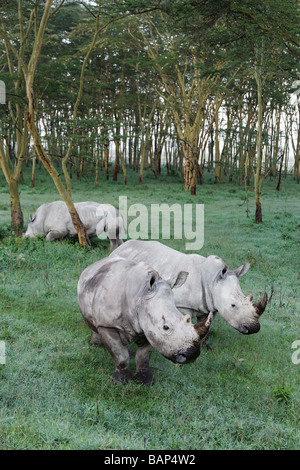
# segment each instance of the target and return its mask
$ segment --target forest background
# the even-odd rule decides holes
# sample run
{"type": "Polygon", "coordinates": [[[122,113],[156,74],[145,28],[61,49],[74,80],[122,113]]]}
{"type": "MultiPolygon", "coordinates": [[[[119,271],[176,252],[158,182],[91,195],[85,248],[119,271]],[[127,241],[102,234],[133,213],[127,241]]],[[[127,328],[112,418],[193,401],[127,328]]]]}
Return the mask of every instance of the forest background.
{"type": "Polygon", "coordinates": [[[216,184],[226,180],[248,185],[253,179],[256,205],[255,220],[262,223],[262,211],[260,198],[262,181],[269,175],[274,178],[278,175],[278,190],[283,173],[285,178],[292,172],[292,178],[300,182],[299,71],[299,2],[291,0],[233,2],[229,1],[116,1],[83,2],[67,1],[2,1],[0,13],[1,26],[0,77],[6,86],[6,102],[1,108],[0,164],[9,190],[11,203],[11,225],[19,234],[24,223],[18,187],[24,164],[32,167],[32,185],[34,185],[36,161],[43,163],[69,210],[81,244],[85,247],[88,241],[72,200],[71,177],[79,177],[88,171],[94,175],[96,187],[99,182],[99,170],[105,168],[105,179],[109,178],[109,167],[113,164],[112,179],[117,180],[121,171],[126,186],[128,168],[137,171],[142,185],[145,170],[150,169],[158,179],[163,164],[168,172],[181,172],[185,189],[195,195],[197,186],[203,184],[204,169],[213,171],[216,184]]]}

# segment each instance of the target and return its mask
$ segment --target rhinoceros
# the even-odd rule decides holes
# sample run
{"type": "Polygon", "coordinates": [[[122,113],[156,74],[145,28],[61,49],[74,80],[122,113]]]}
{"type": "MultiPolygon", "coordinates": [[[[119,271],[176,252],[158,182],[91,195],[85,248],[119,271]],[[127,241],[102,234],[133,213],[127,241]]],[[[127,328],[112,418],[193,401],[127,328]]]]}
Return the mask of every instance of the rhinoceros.
{"type": "MultiPolygon", "coordinates": [[[[105,231],[110,241],[110,246],[111,252],[123,242],[119,236],[124,224],[122,215],[115,207],[109,204],[100,204],[96,202],[89,201],[76,203],[74,205],[84,226],[89,237],[99,236],[105,231]]],[[[74,227],[68,210],[66,204],[62,201],[56,201],[54,202],[42,204],[35,213],[30,215],[27,231],[23,236],[33,238],[37,235],[44,235],[47,240],[63,239],[67,236],[74,237],[77,233],[74,227]]]]}
{"type": "Polygon", "coordinates": [[[186,283],[174,291],[175,306],[183,313],[188,313],[193,317],[204,318],[211,312],[218,313],[234,328],[244,334],[250,334],[258,332],[260,328],[259,318],[266,308],[267,300],[266,292],[258,303],[253,303],[252,295],[245,296],[240,288],[239,278],[248,272],[250,264],[246,263],[234,270],[230,270],[228,266],[220,257],[213,255],[206,257],[195,254],[186,254],[179,252],[156,241],[129,240],[115,250],[110,256],[119,256],[139,262],[142,261],[148,263],[161,274],[162,278],[167,278],[180,269],[188,271],[189,275],[186,283]]]}
{"type": "Polygon", "coordinates": [[[213,320],[213,313],[204,321],[193,324],[189,315],[182,315],[175,306],[173,292],[186,281],[188,273],[181,271],[169,280],[163,280],[157,272],[143,263],[139,263],[119,257],[110,258],[108,257],[89,266],[82,272],[78,284],[78,300],[82,317],[93,332],[91,343],[98,343],[105,346],[113,358],[115,365],[115,370],[113,377],[118,383],[125,383],[132,379],[144,385],[150,385],[153,381],[153,376],[149,368],[150,356],[153,348],[165,357],[173,362],[182,364],[194,361],[200,354],[201,342],[205,340],[213,320]],[[136,372],[133,377],[129,368],[129,345],[132,341],[138,345],[135,358],[136,366],[136,372]]]}

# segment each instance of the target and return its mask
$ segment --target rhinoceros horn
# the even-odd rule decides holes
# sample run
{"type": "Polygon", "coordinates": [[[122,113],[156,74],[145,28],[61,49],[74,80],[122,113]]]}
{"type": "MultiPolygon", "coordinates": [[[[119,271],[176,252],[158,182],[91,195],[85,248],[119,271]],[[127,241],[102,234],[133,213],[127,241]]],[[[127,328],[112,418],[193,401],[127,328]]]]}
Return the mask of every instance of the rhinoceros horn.
{"type": "Polygon", "coordinates": [[[264,311],[266,307],[268,299],[267,293],[265,292],[261,300],[260,301],[253,304],[256,310],[256,312],[260,317],[264,311]]]}
{"type": "Polygon", "coordinates": [[[204,338],[207,334],[209,331],[213,321],[214,320],[214,316],[212,312],[211,311],[206,319],[201,321],[201,320],[197,322],[194,326],[199,336],[200,340],[204,338]]]}

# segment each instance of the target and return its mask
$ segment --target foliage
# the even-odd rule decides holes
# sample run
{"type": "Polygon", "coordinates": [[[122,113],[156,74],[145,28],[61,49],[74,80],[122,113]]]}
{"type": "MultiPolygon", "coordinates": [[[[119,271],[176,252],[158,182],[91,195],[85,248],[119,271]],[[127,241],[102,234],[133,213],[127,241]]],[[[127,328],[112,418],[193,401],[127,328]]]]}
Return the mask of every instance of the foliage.
{"type": "MultiPolygon", "coordinates": [[[[220,181],[226,168],[243,171],[248,139],[256,131],[257,95],[254,71],[260,44],[264,44],[263,78],[264,139],[278,139],[269,117],[282,111],[295,122],[286,125],[286,145],[281,137],[281,147],[291,148],[292,135],[299,124],[299,118],[290,103],[291,86],[299,75],[299,29],[299,4],[291,0],[230,2],[226,0],[212,3],[206,0],[152,1],[117,1],[107,0],[102,3],[100,23],[102,28],[85,72],[83,96],[78,108],[78,118],[86,123],[85,129],[76,125],[72,132],[72,111],[77,95],[82,62],[91,42],[96,12],[94,3],[88,5],[82,2],[66,2],[48,21],[39,63],[37,69],[34,89],[39,126],[42,130],[44,146],[52,158],[61,159],[69,145],[73,141],[73,151],[69,161],[77,168],[85,167],[82,161],[86,158],[96,163],[103,160],[103,155],[109,142],[109,161],[116,159],[116,171],[121,157],[130,167],[149,166],[158,177],[162,160],[162,148],[166,134],[175,154],[166,155],[167,165],[183,172],[185,144],[196,148],[195,166],[199,165],[198,181],[208,160],[208,136],[215,131],[214,141],[209,151],[216,164],[216,182],[220,181]],[[230,111],[230,120],[221,123],[228,136],[224,150],[218,156],[216,141],[223,140],[214,118],[215,114],[224,115],[224,104],[230,111]],[[189,125],[195,122],[198,104],[202,110],[201,125],[194,126],[195,137],[189,137],[189,125]],[[149,43],[143,46],[136,28],[137,23],[149,43]],[[148,57],[151,44],[155,46],[155,59],[148,57]],[[120,140],[124,143],[114,154],[115,141],[120,140]],[[154,146],[144,144],[145,139],[150,142],[150,136],[154,146]],[[157,94],[164,97],[164,104],[157,94]],[[235,140],[230,137],[234,131],[235,140]],[[186,90],[183,96],[183,83],[186,90]]],[[[3,43],[0,61],[3,78],[7,82],[9,105],[26,106],[25,86],[16,62],[10,74],[3,43]],[[17,94],[13,89],[13,78],[16,72],[21,81],[17,94]]],[[[10,18],[5,27],[11,40],[18,42],[18,20],[16,2],[4,3],[0,12],[4,18],[10,18]]],[[[2,108],[2,135],[9,148],[14,149],[16,145],[15,127],[7,112],[7,108],[2,108]]],[[[278,158],[278,145],[273,146],[268,142],[264,147],[265,172],[272,166],[272,175],[278,158]]],[[[294,176],[300,179],[299,161],[299,137],[294,149],[294,176]]],[[[31,2],[23,1],[23,28],[29,26],[31,2]]],[[[24,47],[24,60],[28,60],[34,33],[32,27],[24,47]]],[[[249,167],[256,169],[256,156],[249,151],[249,167]]],[[[39,20],[44,8],[42,2],[36,2],[39,20]]],[[[29,148],[26,152],[27,159],[33,153],[29,148]]],[[[10,52],[11,60],[16,60],[10,52]]],[[[13,154],[8,157],[13,162],[13,154]]]]}

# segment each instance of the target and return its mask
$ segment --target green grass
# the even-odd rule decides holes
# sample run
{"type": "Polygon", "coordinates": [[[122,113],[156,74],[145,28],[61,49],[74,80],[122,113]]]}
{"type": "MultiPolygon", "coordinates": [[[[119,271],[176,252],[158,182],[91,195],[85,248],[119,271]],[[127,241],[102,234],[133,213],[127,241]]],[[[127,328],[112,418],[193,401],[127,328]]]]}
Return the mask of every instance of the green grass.
{"type": "MultiPolygon", "coordinates": [[[[6,365],[0,365],[0,449],[187,449],[300,449],[299,366],[292,363],[292,342],[300,339],[299,322],[299,232],[300,218],[299,187],[293,182],[283,181],[281,191],[277,193],[274,182],[265,180],[262,195],[263,225],[254,225],[253,189],[249,188],[250,218],[246,219],[243,190],[235,184],[214,185],[206,174],[206,182],[193,198],[185,192],[180,177],[163,177],[157,182],[149,172],[143,185],[139,185],[137,174],[130,173],[128,186],[110,181],[102,182],[96,190],[91,179],[73,180],[73,200],[96,200],[118,205],[120,195],[128,195],[128,205],[140,201],[148,206],[152,203],[205,203],[205,242],[201,251],[202,255],[218,254],[234,269],[246,261],[252,262],[250,272],[240,280],[243,291],[258,298],[266,288],[268,292],[274,286],[274,295],[261,320],[261,329],[258,334],[247,337],[240,334],[219,317],[214,323],[211,336],[212,351],[204,351],[194,364],[181,366],[172,364],[156,352],[152,354],[151,365],[155,378],[155,385],[148,388],[132,383],[121,387],[112,381],[113,363],[108,351],[89,345],[90,331],[83,321],[77,304],[76,289],[78,278],[86,266],[109,254],[109,242],[95,241],[90,249],[84,250],[76,243],[69,241],[48,243],[41,240],[27,240],[4,234],[10,222],[9,197],[2,175],[0,175],[0,304],[0,339],[6,343],[6,365]]],[[[25,174],[25,181],[20,185],[21,198],[25,219],[41,203],[60,199],[45,172],[39,169],[35,188],[30,188],[30,175],[25,174]]],[[[165,240],[166,244],[184,251],[184,241],[165,240]]]]}

